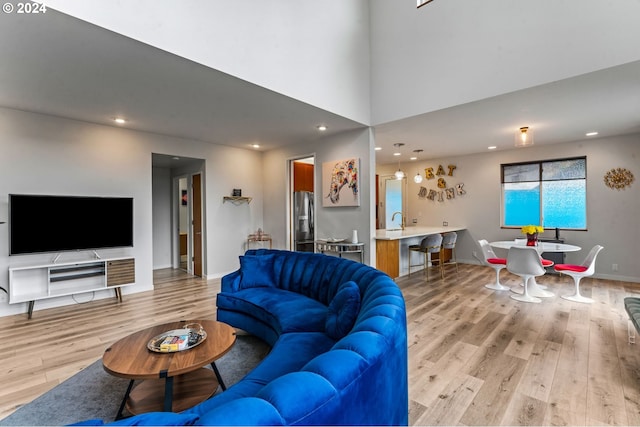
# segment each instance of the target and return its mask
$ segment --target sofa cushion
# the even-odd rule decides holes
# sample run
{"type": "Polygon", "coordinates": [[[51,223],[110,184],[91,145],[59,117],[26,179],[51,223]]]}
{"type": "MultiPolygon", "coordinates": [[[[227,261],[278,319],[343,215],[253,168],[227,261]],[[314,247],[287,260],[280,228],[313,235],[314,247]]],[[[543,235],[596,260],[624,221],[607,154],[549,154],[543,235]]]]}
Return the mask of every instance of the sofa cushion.
{"type": "Polygon", "coordinates": [[[196,406],[182,413],[195,413],[202,415],[231,401],[242,398],[255,396],[265,385],[279,377],[291,372],[297,372],[311,360],[317,356],[330,350],[335,343],[332,339],[322,332],[311,332],[307,333],[291,333],[283,334],[262,362],[245,376],[241,381],[230,387],[223,393],[219,394],[196,406]]]}
{"type": "MultiPolygon", "coordinates": [[[[108,425],[115,426],[174,426],[181,425],[188,426],[193,425],[199,419],[199,414],[174,413],[170,412],[148,412],[131,417],[122,419],[117,421],[109,422],[108,425]]],[[[69,425],[76,426],[100,426],[106,424],[100,419],[92,419],[69,425]]]]}
{"type": "Polygon", "coordinates": [[[273,405],[269,402],[263,399],[252,397],[247,397],[234,400],[222,406],[206,413],[199,419],[195,425],[210,426],[273,426],[286,425],[286,422],[273,405]]]}
{"type": "Polygon", "coordinates": [[[290,332],[324,332],[327,313],[327,308],[324,304],[303,295],[277,288],[265,287],[243,289],[237,292],[218,294],[216,302],[218,308],[237,312],[248,313],[253,317],[269,325],[279,334],[290,332]]]}
{"type": "Polygon", "coordinates": [[[273,261],[274,255],[270,254],[268,255],[260,255],[262,256],[248,255],[240,256],[241,276],[239,287],[240,289],[244,289],[258,287],[275,287],[275,282],[273,272],[273,261]]]}
{"type": "Polygon", "coordinates": [[[328,415],[348,408],[340,408],[341,401],[340,396],[341,391],[336,389],[329,381],[320,375],[311,372],[299,371],[281,376],[262,388],[256,396],[272,404],[285,420],[288,425],[297,425],[306,426],[319,424],[317,418],[323,419],[322,425],[340,425],[328,415]],[[316,422],[307,422],[307,417],[316,418],[316,422]]]}
{"type": "Polygon", "coordinates": [[[348,281],[340,285],[336,294],[328,307],[325,325],[325,333],[337,341],[349,333],[352,328],[359,313],[361,300],[359,287],[352,281],[348,281]]]}

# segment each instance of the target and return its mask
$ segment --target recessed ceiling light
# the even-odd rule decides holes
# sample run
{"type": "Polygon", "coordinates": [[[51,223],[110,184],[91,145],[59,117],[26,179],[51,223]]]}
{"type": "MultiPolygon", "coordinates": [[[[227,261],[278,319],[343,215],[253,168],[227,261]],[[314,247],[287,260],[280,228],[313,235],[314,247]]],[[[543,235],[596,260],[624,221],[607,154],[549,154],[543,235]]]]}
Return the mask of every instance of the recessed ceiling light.
{"type": "Polygon", "coordinates": [[[399,156],[402,154],[399,152],[397,152],[392,154],[395,156],[399,156]]]}
{"type": "Polygon", "coordinates": [[[598,132],[594,131],[592,132],[590,132],[586,133],[586,136],[593,136],[598,135],[598,132]]]}
{"type": "Polygon", "coordinates": [[[114,121],[119,124],[125,124],[126,122],[127,121],[123,118],[118,117],[114,118],[114,121]]]}
{"type": "Polygon", "coordinates": [[[496,146],[489,146],[488,148],[489,150],[493,150],[497,148],[496,146]]]}
{"type": "Polygon", "coordinates": [[[326,131],[328,129],[326,125],[318,125],[317,128],[318,130],[322,132],[322,131],[326,131]]]}
{"type": "Polygon", "coordinates": [[[174,160],[179,161],[180,159],[180,157],[174,156],[173,155],[172,160],[174,160]]]}
{"type": "Polygon", "coordinates": [[[259,149],[260,147],[260,145],[258,144],[251,144],[251,147],[255,149],[259,149]]]}
{"type": "Polygon", "coordinates": [[[410,160],[417,160],[417,157],[413,156],[415,157],[411,157],[410,160]]]}
{"type": "Polygon", "coordinates": [[[379,151],[382,150],[382,147],[375,147],[375,151],[379,151]]]}

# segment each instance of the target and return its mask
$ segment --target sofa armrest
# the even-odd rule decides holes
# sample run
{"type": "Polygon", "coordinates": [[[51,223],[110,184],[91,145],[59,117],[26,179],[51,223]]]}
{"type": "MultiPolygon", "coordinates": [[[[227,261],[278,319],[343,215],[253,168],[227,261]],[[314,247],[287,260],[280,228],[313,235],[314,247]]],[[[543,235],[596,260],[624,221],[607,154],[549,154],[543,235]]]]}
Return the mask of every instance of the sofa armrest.
{"type": "Polygon", "coordinates": [[[236,292],[241,288],[239,288],[241,277],[240,269],[226,275],[221,278],[221,292],[236,292]]]}

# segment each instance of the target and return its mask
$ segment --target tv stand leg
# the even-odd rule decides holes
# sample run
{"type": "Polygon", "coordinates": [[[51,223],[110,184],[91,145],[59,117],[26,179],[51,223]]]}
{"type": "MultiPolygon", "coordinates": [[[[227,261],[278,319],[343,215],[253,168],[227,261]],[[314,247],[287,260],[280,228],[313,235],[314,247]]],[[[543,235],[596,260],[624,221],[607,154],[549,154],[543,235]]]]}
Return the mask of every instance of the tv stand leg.
{"type": "Polygon", "coordinates": [[[120,287],[116,287],[114,288],[115,296],[119,302],[122,302],[122,294],[121,289],[120,287]]]}
{"type": "Polygon", "coordinates": [[[28,302],[28,319],[31,319],[32,317],[33,310],[35,302],[35,300],[32,300],[28,302]]]}

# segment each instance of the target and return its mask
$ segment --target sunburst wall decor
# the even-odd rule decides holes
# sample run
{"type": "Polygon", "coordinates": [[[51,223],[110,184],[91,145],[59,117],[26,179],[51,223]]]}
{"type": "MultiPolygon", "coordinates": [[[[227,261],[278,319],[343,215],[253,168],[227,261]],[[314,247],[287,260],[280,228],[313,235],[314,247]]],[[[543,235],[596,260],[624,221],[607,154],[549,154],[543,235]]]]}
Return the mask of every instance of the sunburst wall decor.
{"type": "Polygon", "coordinates": [[[613,168],[605,174],[604,179],[605,184],[608,188],[619,190],[623,189],[627,186],[631,185],[635,178],[631,171],[630,171],[625,168],[613,168]]]}

